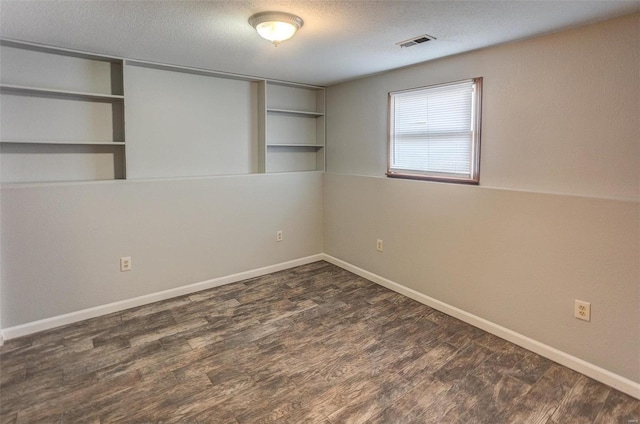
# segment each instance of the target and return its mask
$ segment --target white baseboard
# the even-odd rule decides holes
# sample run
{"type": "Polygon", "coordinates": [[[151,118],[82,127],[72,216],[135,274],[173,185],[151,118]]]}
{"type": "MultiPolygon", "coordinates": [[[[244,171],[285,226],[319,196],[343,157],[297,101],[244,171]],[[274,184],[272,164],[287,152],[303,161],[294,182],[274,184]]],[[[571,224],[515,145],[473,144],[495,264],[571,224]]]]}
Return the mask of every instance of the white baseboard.
{"type": "Polygon", "coordinates": [[[588,362],[511,330],[421,293],[329,255],[322,254],[324,260],[362,277],[449,315],[538,354],[560,364],[583,374],[593,379],[610,386],[635,398],[640,399],[640,384],[588,362]]]}
{"type": "Polygon", "coordinates": [[[216,278],[171,289],[111,303],[28,323],[6,328],[0,330],[0,346],[3,340],[8,340],[84,320],[171,298],[256,277],[302,265],[318,261],[324,259],[322,254],[314,255],[264,267],[216,278]]]}

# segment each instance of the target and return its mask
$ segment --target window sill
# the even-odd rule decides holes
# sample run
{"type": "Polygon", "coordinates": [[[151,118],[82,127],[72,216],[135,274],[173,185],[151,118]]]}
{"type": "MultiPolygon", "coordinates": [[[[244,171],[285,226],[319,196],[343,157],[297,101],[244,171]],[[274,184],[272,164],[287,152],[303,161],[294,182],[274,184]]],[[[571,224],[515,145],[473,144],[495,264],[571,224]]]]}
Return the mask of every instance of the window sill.
{"type": "Polygon", "coordinates": [[[479,185],[479,179],[470,179],[450,177],[444,177],[427,175],[417,174],[400,173],[392,172],[387,172],[385,175],[390,178],[408,179],[429,181],[445,183],[450,183],[470,185],[479,185]]]}

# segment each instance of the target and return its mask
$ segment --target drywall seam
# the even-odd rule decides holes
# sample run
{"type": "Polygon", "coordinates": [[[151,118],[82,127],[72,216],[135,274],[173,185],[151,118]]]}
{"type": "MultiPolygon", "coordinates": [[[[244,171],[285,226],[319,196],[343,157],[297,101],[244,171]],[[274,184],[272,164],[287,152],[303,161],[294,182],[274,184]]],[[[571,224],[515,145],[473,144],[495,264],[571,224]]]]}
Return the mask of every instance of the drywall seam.
{"type": "Polygon", "coordinates": [[[494,323],[397,283],[327,254],[322,254],[323,259],[328,262],[419,302],[497,336],[587,376],[636,398],[640,400],[640,384],[569,354],[494,323]]]}
{"type": "Polygon", "coordinates": [[[317,254],[277,264],[238,273],[220,277],[137,297],[81,310],[3,329],[0,339],[8,340],[61,326],[131,308],[140,306],[171,298],[204,290],[272,273],[322,260],[322,254],[317,254]]]}

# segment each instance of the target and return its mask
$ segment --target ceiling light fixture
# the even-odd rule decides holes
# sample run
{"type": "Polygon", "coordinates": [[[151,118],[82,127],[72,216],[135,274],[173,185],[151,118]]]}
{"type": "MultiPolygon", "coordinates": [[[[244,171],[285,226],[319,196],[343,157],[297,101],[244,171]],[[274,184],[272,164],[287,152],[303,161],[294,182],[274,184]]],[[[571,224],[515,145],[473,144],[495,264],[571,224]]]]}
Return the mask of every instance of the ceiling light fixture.
{"type": "Polygon", "coordinates": [[[249,22],[256,30],[260,36],[270,41],[276,46],[282,42],[292,37],[303,25],[303,20],[299,17],[295,15],[283,12],[262,12],[254,15],[249,18],[249,22]]]}

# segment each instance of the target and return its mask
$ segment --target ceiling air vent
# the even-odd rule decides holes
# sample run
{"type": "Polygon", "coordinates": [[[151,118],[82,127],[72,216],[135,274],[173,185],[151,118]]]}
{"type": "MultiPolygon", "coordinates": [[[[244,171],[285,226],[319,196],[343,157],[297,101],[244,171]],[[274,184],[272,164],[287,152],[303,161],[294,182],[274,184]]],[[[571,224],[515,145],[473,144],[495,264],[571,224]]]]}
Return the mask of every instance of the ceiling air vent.
{"type": "Polygon", "coordinates": [[[425,34],[423,34],[407,40],[396,43],[396,45],[400,46],[401,48],[415,46],[413,45],[421,44],[427,42],[431,40],[435,40],[436,38],[432,36],[425,34]]]}

